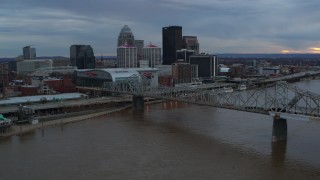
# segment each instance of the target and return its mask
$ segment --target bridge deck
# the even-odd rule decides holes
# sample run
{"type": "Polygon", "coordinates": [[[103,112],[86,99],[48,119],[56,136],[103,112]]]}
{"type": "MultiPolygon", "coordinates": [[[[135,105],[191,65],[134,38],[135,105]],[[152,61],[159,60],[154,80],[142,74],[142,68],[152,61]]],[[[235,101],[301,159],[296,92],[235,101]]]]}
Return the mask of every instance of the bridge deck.
{"type": "MultiPolygon", "coordinates": [[[[283,81],[279,81],[273,86],[264,87],[251,90],[241,91],[235,91],[231,93],[221,92],[216,92],[207,87],[203,88],[185,87],[178,88],[168,87],[157,87],[151,86],[150,80],[141,76],[136,76],[124,81],[109,83],[105,83],[103,88],[99,89],[101,90],[115,93],[132,94],[130,95],[149,97],[161,99],[172,100],[203,105],[251,112],[258,113],[267,114],[270,112],[277,112],[310,116],[315,117],[320,117],[320,95],[303,90],[289,84],[283,81]]],[[[306,73],[302,73],[292,76],[296,77],[306,75],[306,73]]],[[[315,75],[320,74],[320,72],[315,72],[313,73],[307,72],[311,75],[315,75]]]]}

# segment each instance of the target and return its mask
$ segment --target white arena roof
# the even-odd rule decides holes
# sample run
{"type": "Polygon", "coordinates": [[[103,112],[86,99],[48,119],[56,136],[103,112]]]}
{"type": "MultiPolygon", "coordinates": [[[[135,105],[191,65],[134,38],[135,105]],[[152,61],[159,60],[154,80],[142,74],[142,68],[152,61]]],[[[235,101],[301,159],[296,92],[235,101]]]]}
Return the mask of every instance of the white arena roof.
{"type": "Polygon", "coordinates": [[[160,70],[156,68],[102,68],[100,69],[81,69],[76,71],[81,72],[88,72],[100,71],[108,73],[112,78],[113,83],[114,82],[118,79],[121,79],[130,77],[134,75],[138,75],[141,74],[138,72],[149,72],[151,71],[156,72],[160,70]]]}

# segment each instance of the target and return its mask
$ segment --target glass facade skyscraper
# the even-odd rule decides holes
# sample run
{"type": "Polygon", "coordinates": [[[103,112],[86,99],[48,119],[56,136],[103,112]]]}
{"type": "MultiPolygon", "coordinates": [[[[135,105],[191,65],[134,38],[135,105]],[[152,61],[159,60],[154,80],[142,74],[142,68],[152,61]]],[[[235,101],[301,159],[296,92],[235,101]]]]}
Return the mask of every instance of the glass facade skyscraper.
{"type": "Polygon", "coordinates": [[[94,69],[95,67],[95,58],[93,50],[91,46],[89,45],[71,45],[70,50],[70,62],[71,66],[75,66],[79,69],[94,69]]]}
{"type": "Polygon", "coordinates": [[[135,46],[137,49],[137,59],[138,61],[142,59],[142,49],[144,46],[144,40],[135,40],[135,46]]]}
{"type": "Polygon", "coordinates": [[[167,27],[163,27],[162,30],[162,38],[163,58],[163,65],[170,65],[175,62],[176,62],[177,59],[176,52],[182,48],[182,27],[180,26],[171,26],[167,27]]]}
{"type": "Polygon", "coordinates": [[[190,64],[193,65],[197,65],[198,67],[198,77],[201,79],[212,79],[213,77],[217,75],[218,69],[218,57],[215,55],[203,54],[199,54],[201,55],[194,55],[190,56],[189,61],[190,64]]]}
{"type": "Polygon", "coordinates": [[[23,47],[23,59],[27,60],[36,59],[36,49],[31,47],[32,46],[27,46],[23,47]]]}
{"type": "Polygon", "coordinates": [[[193,50],[195,55],[198,55],[199,53],[199,44],[196,36],[183,36],[183,43],[182,48],[185,49],[189,50],[193,50]]]}

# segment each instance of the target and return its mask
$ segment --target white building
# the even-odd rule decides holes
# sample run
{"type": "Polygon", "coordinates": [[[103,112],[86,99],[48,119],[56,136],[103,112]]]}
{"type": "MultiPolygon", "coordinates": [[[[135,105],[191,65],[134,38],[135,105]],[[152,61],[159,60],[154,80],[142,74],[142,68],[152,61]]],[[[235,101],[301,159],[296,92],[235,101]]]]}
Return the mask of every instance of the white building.
{"type": "Polygon", "coordinates": [[[117,63],[118,68],[137,68],[137,48],[133,46],[129,45],[126,42],[125,44],[117,48],[117,55],[118,65],[117,63]]]}
{"type": "Polygon", "coordinates": [[[18,61],[17,64],[17,73],[20,74],[30,74],[36,71],[37,69],[42,68],[52,68],[53,60],[51,59],[44,59],[42,60],[26,60],[18,61]]]}
{"type": "Polygon", "coordinates": [[[119,34],[118,39],[117,47],[124,45],[126,43],[131,46],[135,46],[135,41],[134,36],[131,30],[128,25],[125,25],[121,30],[119,34]]]}
{"type": "Polygon", "coordinates": [[[140,60],[139,63],[139,67],[141,68],[145,68],[149,67],[149,60],[140,60]]]}
{"type": "Polygon", "coordinates": [[[281,71],[281,68],[279,67],[260,67],[259,70],[259,74],[264,75],[279,75],[281,71]]]}
{"type": "Polygon", "coordinates": [[[148,45],[143,48],[142,49],[142,59],[145,60],[149,60],[149,67],[155,67],[155,65],[157,65],[161,64],[161,48],[158,47],[150,43],[149,45],[148,45]]]}
{"type": "Polygon", "coordinates": [[[150,79],[150,86],[154,87],[158,86],[158,75],[159,69],[155,68],[129,68],[131,69],[125,68],[106,68],[102,69],[86,69],[76,70],[75,75],[76,81],[76,85],[80,86],[95,87],[100,87],[104,84],[108,82],[114,82],[121,81],[133,78],[138,78],[137,81],[142,75],[142,77],[150,79]]]}

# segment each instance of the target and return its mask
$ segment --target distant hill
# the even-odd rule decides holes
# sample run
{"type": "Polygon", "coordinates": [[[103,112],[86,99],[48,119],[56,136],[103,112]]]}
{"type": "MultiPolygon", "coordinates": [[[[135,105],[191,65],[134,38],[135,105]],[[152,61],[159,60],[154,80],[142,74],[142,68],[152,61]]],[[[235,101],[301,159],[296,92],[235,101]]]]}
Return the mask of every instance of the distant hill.
{"type": "Polygon", "coordinates": [[[117,58],[117,56],[96,56],[95,55],[96,59],[100,59],[101,57],[105,60],[116,60],[117,58]]]}
{"type": "Polygon", "coordinates": [[[320,58],[320,54],[235,54],[229,53],[231,54],[226,53],[224,54],[216,54],[220,57],[227,58],[264,58],[268,59],[277,58],[304,58],[311,59],[320,58]]]}
{"type": "Polygon", "coordinates": [[[42,57],[37,57],[37,59],[67,59],[65,60],[70,59],[68,57],[60,56],[47,56],[49,57],[44,56],[42,57]]]}
{"type": "MultiPolygon", "coordinates": [[[[69,58],[61,56],[54,56],[48,57],[50,56],[46,57],[45,56],[43,57],[38,57],[36,58],[40,60],[43,59],[65,59],[65,60],[69,59],[69,58]]],[[[0,58],[0,62],[8,62],[15,61],[15,58],[0,58]]]]}
{"type": "Polygon", "coordinates": [[[7,62],[14,61],[16,59],[14,58],[0,58],[0,62],[7,62]]]}

